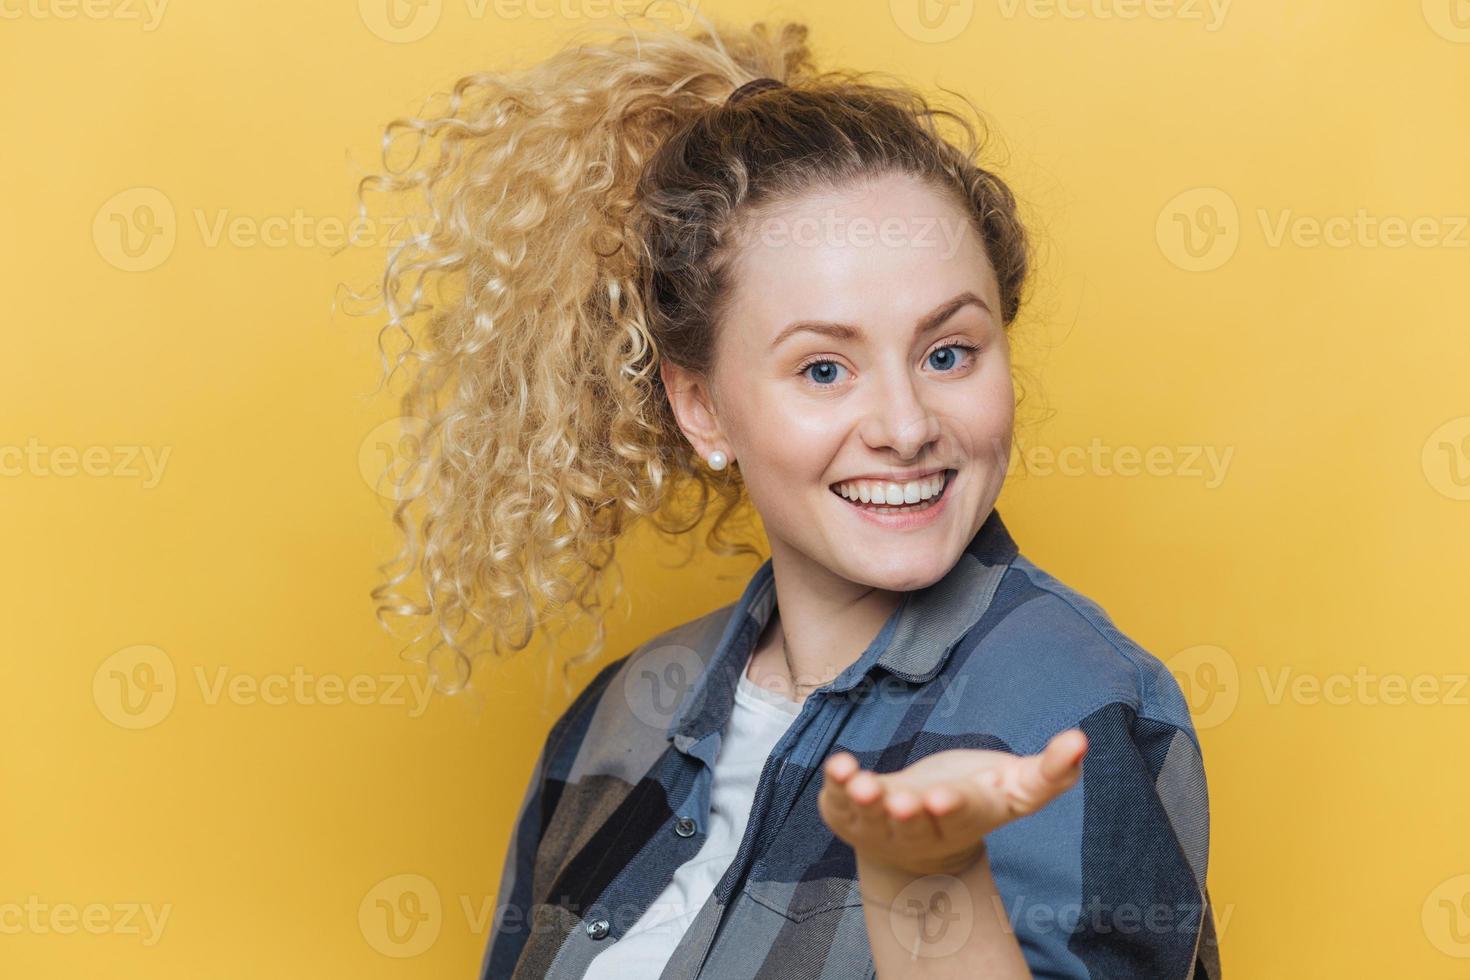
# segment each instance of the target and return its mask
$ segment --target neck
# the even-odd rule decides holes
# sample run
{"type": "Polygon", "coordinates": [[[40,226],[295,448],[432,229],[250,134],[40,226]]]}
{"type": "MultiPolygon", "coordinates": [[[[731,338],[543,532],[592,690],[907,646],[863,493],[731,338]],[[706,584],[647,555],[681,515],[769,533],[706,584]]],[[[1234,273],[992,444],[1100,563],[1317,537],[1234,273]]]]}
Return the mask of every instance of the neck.
{"type": "Polygon", "coordinates": [[[794,560],[786,550],[773,547],[772,561],[777,603],[752,655],[748,675],[759,684],[780,689],[796,702],[837,676],[862,655],[902,599],[903,593],[883,590],[842,579],[800,557],[794,560]]]}

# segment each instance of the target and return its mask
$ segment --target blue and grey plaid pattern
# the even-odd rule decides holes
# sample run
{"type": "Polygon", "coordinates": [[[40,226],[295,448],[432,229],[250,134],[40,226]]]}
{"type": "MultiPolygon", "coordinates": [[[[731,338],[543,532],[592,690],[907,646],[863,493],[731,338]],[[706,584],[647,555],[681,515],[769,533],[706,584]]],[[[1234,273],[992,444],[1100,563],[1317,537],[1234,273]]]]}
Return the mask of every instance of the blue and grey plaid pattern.
{"type": "MultiPolygon", "coordinates": [[[[1035,976],[1218,980],[1221,970],[1206,880],[1209,832],[1208,797],[1201,750],[1178,684],[1162,663],[1118,630],[1101,608],[1023,557],[994,509],[952,570],[934,586],[908,593],[861,658],[809,697],[764,766],[740,851],[683,936],[661,978],[861,980],[875,976],[852,850],[825,827],[816,804],[823,760],[840,749],[852,752],[864,767],[890,773],[941,749],[978,748],[1033,754],[1064,728],[1080,727],[1090,740],[1081,781],[1041,811],[1002,827],[987,837],[992,873],[1028,965],[1035,976]]],[[[775,605],[772,566],[767,559],[737,601],[659,635],[601,669],[551,729],[524,796],[507,854],[482,976],[486,980],[575,980],[605,945],[617,942],[706,840],[712,770],[739,676],[775,605]]]]}

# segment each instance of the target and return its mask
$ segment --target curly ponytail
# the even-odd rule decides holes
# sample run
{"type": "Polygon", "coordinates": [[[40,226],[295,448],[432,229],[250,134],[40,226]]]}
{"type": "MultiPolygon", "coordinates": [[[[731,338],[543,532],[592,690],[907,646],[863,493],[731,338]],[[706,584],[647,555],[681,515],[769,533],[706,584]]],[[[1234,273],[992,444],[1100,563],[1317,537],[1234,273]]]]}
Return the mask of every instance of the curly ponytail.
{"type": "Polygon", "coordinates": [[[406,340],[386,376],[407,365],[411,376],[401,412],[425,423],[406,470],[424,477],[397,501],[393,520],[404,536],[399,570],[373,591],[379,612],[430,618],[468,682],[474,641],[488,628],[494,651],[523,649],[555,610],[571,602],[596,622],[595,640],[572,663],[596,659],[605,639],[596,589],[624,530],[641,517],[665,534],[683,534],[703,520],[714,497],[721,506],[706,543],[720,555],[760,552],[724,537],[725,526],[746,502],[737,470],[705,471],[675,421],[657,371],[662,358],[695,370],[708,370],[738,228],[761,207],[814,186],[893,168],[920,175],[949,190],[972,216],[998,275],[1006,325],[1015,316],[1027,267],[1026,239],[1006,184],[971,162],[976,142],[969,122],[902,87],[866,85],[863,73],[814,71],[804,25],[716,27],[707,20],[697,33],[628,30],[605,42],[570,46],[520,74],[477,72],[456,81],[442,115],[393,120],[383,136],[384,175],[365,177],[357,188],[384,191],[420,190],[427,209],[427,229],[392,252],[380,287],[388,320],[378,335],[386,366],[390,335],[406,340]],[[396,131],[416,133],[413,158],[398,170],[387,162],[396,131]],[[726,106],[730,91],[762,75],[788,83],[726,106]],[[960,149],[938,136],[936,117],[957,120],[967,145],[960,149]],[[417,569],[424,580],[425,601],[412,601],[397,589],[417,569]],[[440,306],[425,300],[427,279],[447,293],[440,306]],[[416,316],[424,319],[419,339],[407,327],[416,316]],[[438,154],[418,163],[431,144],[438,154]]]}

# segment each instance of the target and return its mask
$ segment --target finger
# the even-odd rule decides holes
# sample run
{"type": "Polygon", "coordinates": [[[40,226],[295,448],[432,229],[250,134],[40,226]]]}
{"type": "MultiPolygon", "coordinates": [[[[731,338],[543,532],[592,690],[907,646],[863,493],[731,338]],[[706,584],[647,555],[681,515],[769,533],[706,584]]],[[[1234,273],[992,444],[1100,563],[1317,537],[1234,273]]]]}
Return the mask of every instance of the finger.
{"type": "Polygon", "coordinates": [[[840,785],[844,783],[861,768],[856,758],[852,753],[845,750],[841,750],[829,756],[824,763],[824,777],[840,785]]]}
{"type": "Polygon", "coordinates": [[[1078,767],[1085,756],[1088,746],[1087,736],[1080,729],[1072,728],[1053,736],[1042,752],[1041,774],[1047,779],[1053,782],[1066,782],[1078,773],[1078,767]]]}
{"type": "Polygon", "coordinates": [[[844,782],[858,769],[855,759],[848,755],[846,760],[830,756],[824,765],[824,784],[819,795],[819,802],[826,807],[830,818],[849,824],[856,822],[858,814],[856,805],[852,800],[844,782]],[[842,774],[842,769],[850,769],[846,774],[842,774]]]}
{"type": "Polygon", "coordinates": [[[1033,812],[1073,785],[1081,775],[1081,762],[1087,747],[1086,735],[1078,729],[1070,729],[1051,738],[1042,752],[1021,758],[1002,768],[1001,782],[1013,815],[1033,812]]]}
{"type": "Polygon", "coordinates": [[[963,806],[965,801],[963,795],[950,785],[943,784],[926,789],[923,797],[926,809],[934,818],[941,818],[953,812],[963,806]]]}
{"type": "Polygon", "coordinates": [[[877,774],[863,769],[852,777],[846,787],[851,801],[855,804],[858,829],[864,834],[880,839],[888,838],[891,834],[885,803],[886,787],[877,774]]]}
{"type": "Polygon", "coordinates": [[[819,812],[828,823],[835,829],[850,827],[855,823],[857,814],[845,790],[841,787],[829,785],[823,787],[819,794],[818,803],[819,812]]]}
{"type": "Polygon", "coordinates": [[[899,788],[889,793],[887,809],[891,822],[891,832],[893,840],[900,845],[917,846],[930,843],[939,836],[938,826],[920,795],[909,789],[899,788]]]}
{"type": "Polygon", "coordinates": [[[938,832],[943,840],[954,842],[973,840],[1006,819],[1002,811],[1002,798],[995,789],[988,788],[993,770],[983,770],[973,779],[931,789],[928,796],[948,794],[946,804],[934,818],[938,832]]]}

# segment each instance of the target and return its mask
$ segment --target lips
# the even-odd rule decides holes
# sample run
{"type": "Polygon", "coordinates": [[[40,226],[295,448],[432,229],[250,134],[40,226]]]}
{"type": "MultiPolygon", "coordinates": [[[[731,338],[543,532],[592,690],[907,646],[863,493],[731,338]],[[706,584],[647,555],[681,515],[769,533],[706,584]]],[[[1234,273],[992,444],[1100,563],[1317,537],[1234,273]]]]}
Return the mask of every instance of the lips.
{"type": "Polygon", "coordinates": [[[923,471],[908,471],[907,475],[882,474],[856,475],[850,476],[834,482],[828,486],[835,488],[844,483],[857,482],[884,483],[897,483],[901,485],[908,482],[930,478],[941,473],[952,474],[955,470],[946,468],[933,468],[923,471]]]}

